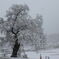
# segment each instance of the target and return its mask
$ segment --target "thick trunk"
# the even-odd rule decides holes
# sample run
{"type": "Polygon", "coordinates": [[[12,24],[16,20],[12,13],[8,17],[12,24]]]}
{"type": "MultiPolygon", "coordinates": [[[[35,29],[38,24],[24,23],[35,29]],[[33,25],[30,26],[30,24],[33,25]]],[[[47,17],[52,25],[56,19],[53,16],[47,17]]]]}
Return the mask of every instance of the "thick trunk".
{"type": "Polygon", "coordinates": [[[20,43],[18,43],[18,38],[15,42],[15,45],[14,45],[11,57],[17,57],[17,53],[20,47],[20,43]]]}

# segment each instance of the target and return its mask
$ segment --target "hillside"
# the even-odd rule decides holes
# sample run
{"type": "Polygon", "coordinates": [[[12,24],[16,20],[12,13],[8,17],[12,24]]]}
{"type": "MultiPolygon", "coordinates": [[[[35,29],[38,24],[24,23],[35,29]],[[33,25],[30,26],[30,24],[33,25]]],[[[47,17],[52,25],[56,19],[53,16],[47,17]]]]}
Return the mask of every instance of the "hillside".
{"type": "Polygon", "coordinates": [[[48,35],[47,38],[47,46],[50,48],[59,48],[59,34],[50,34],[52,35],[48,35]]]}

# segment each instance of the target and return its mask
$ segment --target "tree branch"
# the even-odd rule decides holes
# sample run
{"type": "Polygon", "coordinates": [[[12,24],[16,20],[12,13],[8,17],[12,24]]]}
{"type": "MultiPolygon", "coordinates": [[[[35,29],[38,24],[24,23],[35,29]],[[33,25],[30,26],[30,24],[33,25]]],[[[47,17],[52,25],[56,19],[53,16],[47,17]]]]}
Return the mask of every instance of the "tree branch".
{"type": "Polygon", "coordinates": [[[14,33],[13,28],[12,26],[11,31],[14,35],[15,34],[17,33],[14,33]]]}

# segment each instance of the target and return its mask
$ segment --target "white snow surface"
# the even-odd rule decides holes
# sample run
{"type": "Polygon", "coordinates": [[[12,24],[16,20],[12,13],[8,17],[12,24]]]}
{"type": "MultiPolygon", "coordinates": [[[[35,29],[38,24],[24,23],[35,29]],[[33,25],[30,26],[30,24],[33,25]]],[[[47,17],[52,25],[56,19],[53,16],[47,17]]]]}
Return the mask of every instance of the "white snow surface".
{"type": "MultiPolygon", "coordinates": [[[[42,58],[43,59],[47,59],[49,56],[49,59],[56,59],[57,58],[58,59],[59,57],[59,47],[58,49],[54,49],[46,50],[37,51],[37,52],[32,51],[26,52],[26,53],[28,57],[28,59],[40,59],[40,54],[42,58]]],[[[11,58],[8,56],[5,58],[6,57],[1,57],[1,53],[0,55],[0,59],[3,58],[1,59],[26,59],[24,58],[18,58],[20,57],[16,58],[11,58]]]]}
{"type": "Polygon", "coordinates": [[[26,52],[27,56],[28,54],[29,59],[40,59],[40,54],[42,57],[42,59],[47,59],[48,56],[49,58],[50,59],[56,59],[57,58],[58,59],[59,57],[59,49],[54,49],[50,50],[44,50],[37,52],[26,52]]]}

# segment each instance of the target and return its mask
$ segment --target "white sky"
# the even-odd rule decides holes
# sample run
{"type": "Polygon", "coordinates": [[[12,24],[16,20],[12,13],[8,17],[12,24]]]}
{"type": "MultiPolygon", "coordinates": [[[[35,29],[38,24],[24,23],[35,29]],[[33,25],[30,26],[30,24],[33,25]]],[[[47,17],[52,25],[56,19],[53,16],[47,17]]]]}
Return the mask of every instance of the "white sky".
{"type": "Polygon", "coordinates": [[[59,0],[0,0],[0,18],[1,16],[5,17],[6,9],[7,11],[9,7],[13,5],[11,4],[27,4],[29,6],[30,10],[30,14],[33,16],[34,16],[38,13],[43,15],[43,19],[44,21],[43,25],[45,33],[49,34],[58,33],[59,33],[59,0]]]}

